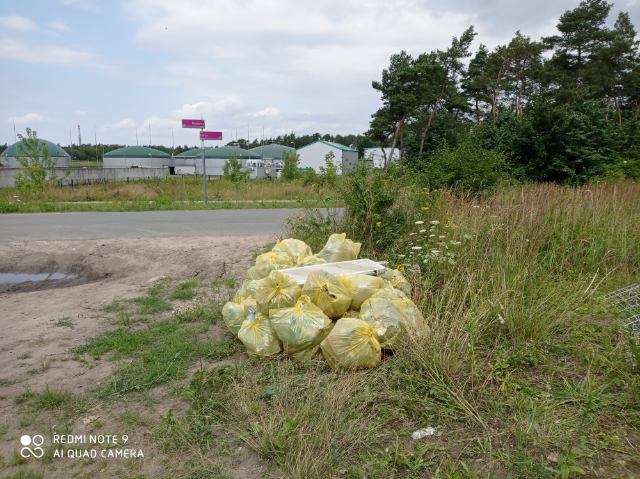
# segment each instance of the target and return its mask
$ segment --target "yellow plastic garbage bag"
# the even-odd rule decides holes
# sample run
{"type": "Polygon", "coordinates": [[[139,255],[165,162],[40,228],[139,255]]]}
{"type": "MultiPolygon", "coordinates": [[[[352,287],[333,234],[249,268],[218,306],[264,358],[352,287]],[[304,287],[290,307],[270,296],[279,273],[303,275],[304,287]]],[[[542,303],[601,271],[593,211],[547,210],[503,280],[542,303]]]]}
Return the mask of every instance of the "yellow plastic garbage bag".
{"type": "Polygon", "coordinates": [[[281,343],[274,331],[268,316],[259,313],[255,313],[249,315],[242,324],[238,333],[238,337],[242,342],[250,355],[266,357],[281,352],[281,343]]]}
{"type": "Polygon", "coordinates": [[[235,297],[251,297],[255,298],[256,291],[257,285],[257,280],[245,280],[237,292],[235,297]]]}
{"type": "Polygon", "coordinates": [[[223,320],[231,332],[237,336],[239,330],[242,324],[248,315],[256,312],[256,302],[255,298],[249,297],[236,296],[233,301],[228,302],[223,306],[222,311],[223,320]]]}
{"type": "Polygon", "coordinates": [[[257,282],[256,291],[256,297],[257,307],[260,312],[264,314],[268,314],[270,309],[275,309],[291,307],[295,304],[301,293],[301,288],[292,277],[277,271],[272,271],[267,277],[257,282]]]}
{"type": "Polygon", "coordinates": [[[361,308],[362,303],[380,289],[384,288],[386,283],[382,278],[374,276],[362,274],[357,274],[353,275],[339,275],[337,278],[345,287],[349,292],[352,298],[351,309],[358,310],[361,308]]]}
{"type": "Polygon", "coordinates": [[[386,280],[392,287],[401,291],[407,295],[411,296],[412,289],[410,284],[399,270],[393,269],[386,269],[384,273],[379,276],[386,280]]]}
{"type": "Polygon", "coordinates": [[[323,264],[327,262],[323,259],[315,255],[311,255],[304,258],[295,265],[299,267],[304,266],[323,264]]]}
{"type": "Polygon", "coordinates": [[[258,256],[255,263],[256,273],[261,278],[265,278],[271,271],[290,267],[294,266],[292,259],[287,253],[281,252],[268,252],[258,256]]]}
{"type": "Polygon", "coordinates": [[[357,318],[341,318],[335,324],[328,336],[321,344],[323,355],[329,365],[335,369],[348,369],[371,368],[381,364],[381,347],[376,337],[373,327],[369,324],[357,318]]]}
{"type": "Polygon", "coordinates": [[[345,233],[339,234],[332,234],[321,251],[316,254],[316,256],[321,258],[328,262],[333,262],[353,260],[357,259],[361,247],[361,243],[356,243],[349,239],[347,239],[345,233]]]}
{"type": "Polygon", "coordinates": [[[312,255],[312,250],[305,242],[297,239],[289,238],[279,241],[272,249],[273,252],[280,252],[288,254],[294,264],[298,264],[307,257],[312,255]]]}
{"type": "Polygon", "coordinates": [[[414,333],[418,331],[419,324],[423,323],[423,316],[415,304],[401,291],[390,288],[385,288],[376,292],[362,304],[359,318],[370,324],[374,329],[381,346],[386,349],[394,348],[403,333],[408,332],[414,333]]]}
{"type": "Polygon", "coordinates": [[[312,303],[308,296],[302,295],[293,307],[270,310],[269,315],[272,325],[277,335],[282,342],[284,350],[294,358],[304,360],[312,358],[318,351],[319,345],[329,332],[332,326],[332,321],[322,311],[319,307],[312,303]]]}
{"type": "Polygon", "coordinates": [[[310,272],[302,290],[302,294],[308,295],[313,303],[319,307],[325,314],[331,318],[336,318],[341,316],[349,309],[352,299],[348,291],[336,277],[325,271],[319,270],[310,272]]]}
{"type": "Polygon", "coordinates": [[[258,274],[257,270],[255,265],[248,269],[245,276],[247,280],[258,280],[264,278],[258,274]]]}

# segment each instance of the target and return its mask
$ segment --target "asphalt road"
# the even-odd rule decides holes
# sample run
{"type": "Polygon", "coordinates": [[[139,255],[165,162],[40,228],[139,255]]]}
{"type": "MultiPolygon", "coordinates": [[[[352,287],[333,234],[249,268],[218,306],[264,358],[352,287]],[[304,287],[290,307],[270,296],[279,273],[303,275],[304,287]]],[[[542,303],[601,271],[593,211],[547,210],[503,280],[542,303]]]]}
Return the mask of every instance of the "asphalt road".
{"type": "Polygon", "coordinates": [[[122,237],[198,236],[231,236],[277,234],[282,231],[286,217],[300,212],[299,209],[276,209],[197,210],[189,211],[119,212],[84,212],[33,214],[10,214],[0,215],[0,241],[39,240],[74,240],[122,237]]]}

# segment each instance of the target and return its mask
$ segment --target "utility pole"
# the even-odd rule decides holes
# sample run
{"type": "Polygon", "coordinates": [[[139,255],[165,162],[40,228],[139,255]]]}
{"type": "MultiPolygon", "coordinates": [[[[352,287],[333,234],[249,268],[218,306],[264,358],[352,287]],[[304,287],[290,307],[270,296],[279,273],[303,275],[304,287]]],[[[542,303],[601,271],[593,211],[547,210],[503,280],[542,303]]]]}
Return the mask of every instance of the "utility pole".
{"type": "Polygon", "coordinates": [[[98,153],[97,134],[97,130],[95,122],[94,125],[94,141],[96,156],[96,167],[98,167],[99,158],[98,157],[98,153]]]}
{"type": "Polygon", "coordinates": [[[80,146],[82,145],[81,136],[81,129],[79,124],[77,125],[78,133],[78,145],[80,146]]]}
{"type": "Polygon", "coordinates": [[[17,142],[17,136],[15,123],[15,119],[13,117],[12,121],[13,119],[13,124],[14,138],[14,142],[17,142]]]}
{"type": "Polygon", "coordinates": [[[139,146],[138,137],[138,131],[136,126],[135,130],[136,140],[136,146],[139,146]]]}

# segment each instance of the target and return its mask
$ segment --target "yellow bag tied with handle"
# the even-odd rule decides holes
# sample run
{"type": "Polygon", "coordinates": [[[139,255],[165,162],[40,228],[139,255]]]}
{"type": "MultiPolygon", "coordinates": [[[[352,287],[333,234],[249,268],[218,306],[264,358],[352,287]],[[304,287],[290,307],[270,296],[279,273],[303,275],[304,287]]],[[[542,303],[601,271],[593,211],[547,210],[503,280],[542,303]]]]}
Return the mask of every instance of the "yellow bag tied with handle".
{"type": "Polygon", "coordinates": [[[242,324],[248,315],[256,312],[256,302],[255,298],[251,297],[236,296],[233,301],[227,302],[222,309],[222,314],[224,322],[232,333],[237,336],[242,324]]]}
{"type": "Polygon", "coordinates": [[[260,312],[264,314],[268,314],[269,310],[294,306],[301,293],[301,289],[293,278],[283,273],[276,271],[272,271],[267,277],[257,282],[256,291],[256,297],[257,307],[260,312]]]}
{"type": "Polygon", "coordinates": [[[332,326],[332,322],[319,307],[312,303],[308,296],[302,295],[293,307],[278,309],[271,309],[269,313],[271,323],[277,335],[282,342],[284,350],[295,359],[311,359],[318,351],[320,342],[326,337],[332,326]]]}
{"type": "Polygon", "coordinates": [[[281,252],[268,252],[257,256],[255,264],[255,270],[257,275],[261,278],[265,278],[272,271],[294,266],[292,259],[287,253],[281,252]]]}
{"type": "Polygon", "coordinates": [[[288,254],[294,264],[298,264],[307,257],[312,255],[312,250],[305,242],[297,239],[289,238],[288,239],[284,239],[276,243],[276,244],[272,249],[273,252],[280,252],[288,254]]]}
{"type": "Polygon", "coordinates": [[[404,332],[418,332],[418,324],[423,322],[423,316],[415,304],[401,291],[390,288],[384,288],[374,294],[362,304],[359,318],[368,323],[373,327],[382,348],[389,349],[394,347],[404,332]]]}
{"type": "Polygon", "coordinates": [[[361,243],[356,243],[349,239],[347,239],[345,233],[339,234],[332,234],[321,251],[316,254],[316,256],[321,258],[328,262],[335,262],[353,260],[357,259],[361,247],[361,243]]]}
{"type": "Polygon", "coordinates": [[[310,272],[301,293],[309,296],[312,302],[320,308],[325,314],[331,318],[336,318],[341,316],[349,309],[352,299],[348,291],[336,277],[325,271],[320,270],[310,272]]]}
{"type": "Polygon", "coordinates": [[[378,366],[381,361],[381,347],[376,337],[373,327],[369,324],[357,318],[342,318],[337,321],[329,334],[321,344],[322,353],[328,364],[335,369],[349,369],[372,368],[378,366]]]}
{"type": "Polygon", "coordinates": [[[380,277],[386,280],[393,288],[397,289],[410,296],[412,291],[412,288],[410,284],[399,270],[393,269],[386,269],[383,274],[380,275],[380,277]]]}
{"type": "Polygon", "coordinates": [[[242,342],[250,355],[264,357],[276,354],[281,351],[281,343],[276,334],[267,316],[256,312],[248,316],[243,323],[238,333],[238,337],[242,342]]]}
{"type": "Polygon", "coordinates": [[[385,282],[382,278],[374,276],[362,274],[356,274],[354,275],[341,275],[337,276],[338,280],[342,283],[349,292],[352,298],[351,309],[355,310],[359,310],[363,302],[379,290],[385,287],[385,282]]]}

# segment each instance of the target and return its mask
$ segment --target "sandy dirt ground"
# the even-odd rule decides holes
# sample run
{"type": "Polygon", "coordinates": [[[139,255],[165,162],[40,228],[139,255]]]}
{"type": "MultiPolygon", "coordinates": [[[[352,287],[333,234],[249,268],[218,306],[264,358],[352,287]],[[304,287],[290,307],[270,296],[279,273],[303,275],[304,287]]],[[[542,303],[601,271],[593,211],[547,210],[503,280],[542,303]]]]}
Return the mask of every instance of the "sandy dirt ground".
{"type": "MultiPolygon", "coordinates": [[[[20,290],[0,292],[0,463],[0,471],[15,471],[20,435],[39,431],[25,431],[16,412],[15,398],[26,391],[39,391],[47,387],[79,394],[89,392],[110,376],[114,364],[108,360],[89,364],[75,360],[70,350],[114,326],[104,320],[102,308],[116,300],[140,296],[156,280],[162,277],[181,279],[196,277],[208,280],[225,277],[241,278],[248,267],[255,251],[274,239],[271,235],[246,237],[200,237],[117,239],[77,241],[42,241],[0,242],[0,272],[36,273],[57,271],[77,274],[80,278],[65,284],[49,283],[20,290]]],[[[120,477],[117,466],[101,463],[85,466],[79,463],[61,465],[60,461],[36,469],[46,477],[120,477]]],[[[78,420],[71,432],[78,434],[91,430],[92,423],[100,422],[101,428],[119,414],[118,405],[114,403],[109,411],[91,410],[78,420]]],[[[259,477],[259,469],[252,458],[244,458],[241,452],[237,463],[232,468],[235,477],[259,477]]],[[[157,397],[146,412],[148,417],[159,417],[169,409],[181,409],[174,399],[157,397]]],[[[146,477],[155,477],[165,466],[154,461],[152,452],[134,468],[146,477]]],[[[150,437],[134,437],[140,447],[154,448],[150,437]]]]}

